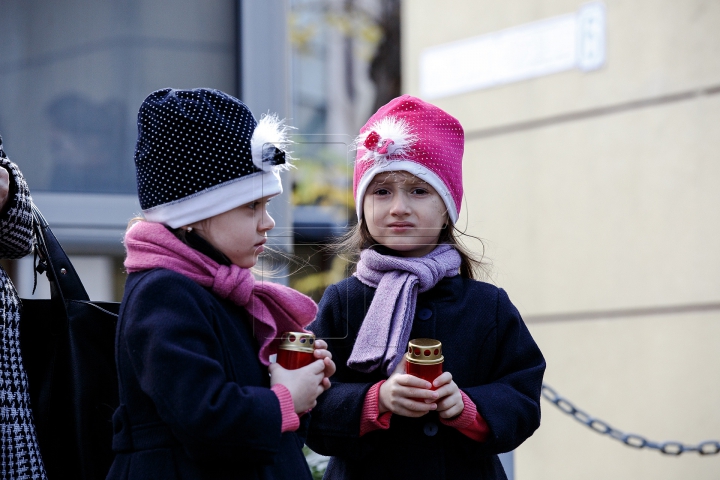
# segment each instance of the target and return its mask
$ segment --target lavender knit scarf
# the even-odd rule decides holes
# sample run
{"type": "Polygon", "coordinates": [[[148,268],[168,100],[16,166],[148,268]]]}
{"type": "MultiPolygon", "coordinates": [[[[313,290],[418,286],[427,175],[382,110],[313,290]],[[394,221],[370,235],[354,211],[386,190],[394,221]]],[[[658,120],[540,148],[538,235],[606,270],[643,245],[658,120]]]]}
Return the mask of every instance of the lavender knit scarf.
{"type": "Polygon", "coordinates": [[[355,276],[363,283],[377,290],[362,324],[350,357],[347,363],[350,368],[366,373],[382,367],[389,376],[401,360],[408,343],[414,317],[418,293],[430,290],[443,278],[457,275],[461,262],[460,254],[451,245],[441,244],[424,257],[400,257],[383,255],[371,249],[364,250],[361,254],[355,276]]]}

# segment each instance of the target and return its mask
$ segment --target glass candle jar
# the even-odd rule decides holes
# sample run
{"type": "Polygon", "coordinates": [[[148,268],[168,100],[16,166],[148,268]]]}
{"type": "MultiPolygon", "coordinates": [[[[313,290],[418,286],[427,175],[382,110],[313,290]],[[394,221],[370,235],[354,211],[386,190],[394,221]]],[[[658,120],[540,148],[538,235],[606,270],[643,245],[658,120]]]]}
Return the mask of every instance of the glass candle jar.
{"type": "MultiPolygon", "coordinates": [[[[410,340],[405,358],[406,362],[406,372],[412,375],[423,379],[431,383],[443,373],[443,364],[444,358],[442,354],[442,344],[438,340],[423,338],[410,340]]],[[[436,386],[432,385],[430,390],[436,390],[436,386]]]]}
{"type": "Polygon", "coordinates": [[[281,335],[281,342],[278,348],[277,361],[282,367],[290,370],[301,368],[313,362],[314,358],[313,354],[315,338],[314,334],[307,332],[286,332],[281,335]]]}

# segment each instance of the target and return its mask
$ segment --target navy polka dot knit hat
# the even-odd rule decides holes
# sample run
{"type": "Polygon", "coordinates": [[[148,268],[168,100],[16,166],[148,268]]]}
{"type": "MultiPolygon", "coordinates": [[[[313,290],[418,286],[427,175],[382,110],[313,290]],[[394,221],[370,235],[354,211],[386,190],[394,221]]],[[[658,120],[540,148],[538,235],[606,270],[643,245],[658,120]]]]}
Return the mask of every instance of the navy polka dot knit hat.
{"type": "Polygon", "coordinates": [[[246,105],[239,100],[218,90],[204,89],[183,90],[164,89],[151,93],[141,105],[138,116],[138,138],[135,153],[135,161],[139,200],[145,219],[176,228],[209,218],[260,198],[281,193],[282,189],[279,172],[288,167],[290,158],[284,150],[288,142],[287,133],[288,127],[274,115],[263,116],[258,124],[246,105]]]}
{"type": "Polygon", "coordinates": [[[1,137],[0,135],[0,158],[7,158],[5,153],[3,149],[2,135],[1,137]]]}

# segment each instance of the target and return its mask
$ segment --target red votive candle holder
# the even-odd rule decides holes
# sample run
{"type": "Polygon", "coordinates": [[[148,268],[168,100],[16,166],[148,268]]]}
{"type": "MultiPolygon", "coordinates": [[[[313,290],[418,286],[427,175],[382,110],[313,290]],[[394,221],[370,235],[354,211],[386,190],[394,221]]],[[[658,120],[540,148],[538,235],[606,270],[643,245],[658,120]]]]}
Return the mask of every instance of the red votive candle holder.
{"type": "Polygon", "coordinates": [[[314,348],[315,338],[314,334],[307,332],[286,332],[281,335],[281,342],[278,348],[277,361],[283,368],[291,370],[301,368],[313,362],[314,358],[313,354],[314,348]]]}
{"type": "MultiPolygon", "coordinates": [[[[442,343],[436,340],[425,338],[411,340],[408,345],[408,350],[405,355],[406,365],[406,372],[411,375],[421,378],[431,383],[431,390],[436,390],[436,388],[432,383],[436,378],[442,374],[444,358],[442,354],[442,343]]],[[[417,399],[420,402],[425,400],[417,399]]]]}

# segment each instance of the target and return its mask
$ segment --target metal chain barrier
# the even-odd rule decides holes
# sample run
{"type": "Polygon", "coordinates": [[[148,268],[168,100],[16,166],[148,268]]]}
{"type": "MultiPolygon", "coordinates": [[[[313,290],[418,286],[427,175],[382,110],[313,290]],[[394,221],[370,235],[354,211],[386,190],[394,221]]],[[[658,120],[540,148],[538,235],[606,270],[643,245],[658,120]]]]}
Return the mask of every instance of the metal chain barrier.
{"type": "Polygon", "coordinates": [[[668,441],[660,443],[651,441],[637,434],[628,434],[614,428],[603,421],[593,417],[576,407],[568,400],[560,396],[549,386],[542,384],[542,396],[566,414],[570,415],[576,420],[599,434],[607,435],[631,447],[639,449],[646,448],[658,450],[663,454],[676,456],[690,452],[697,452],[701,455],[715,455],[720,453],[720,441],[705,441],[696,445],[690,446],[674,441],[668,441]]]}

